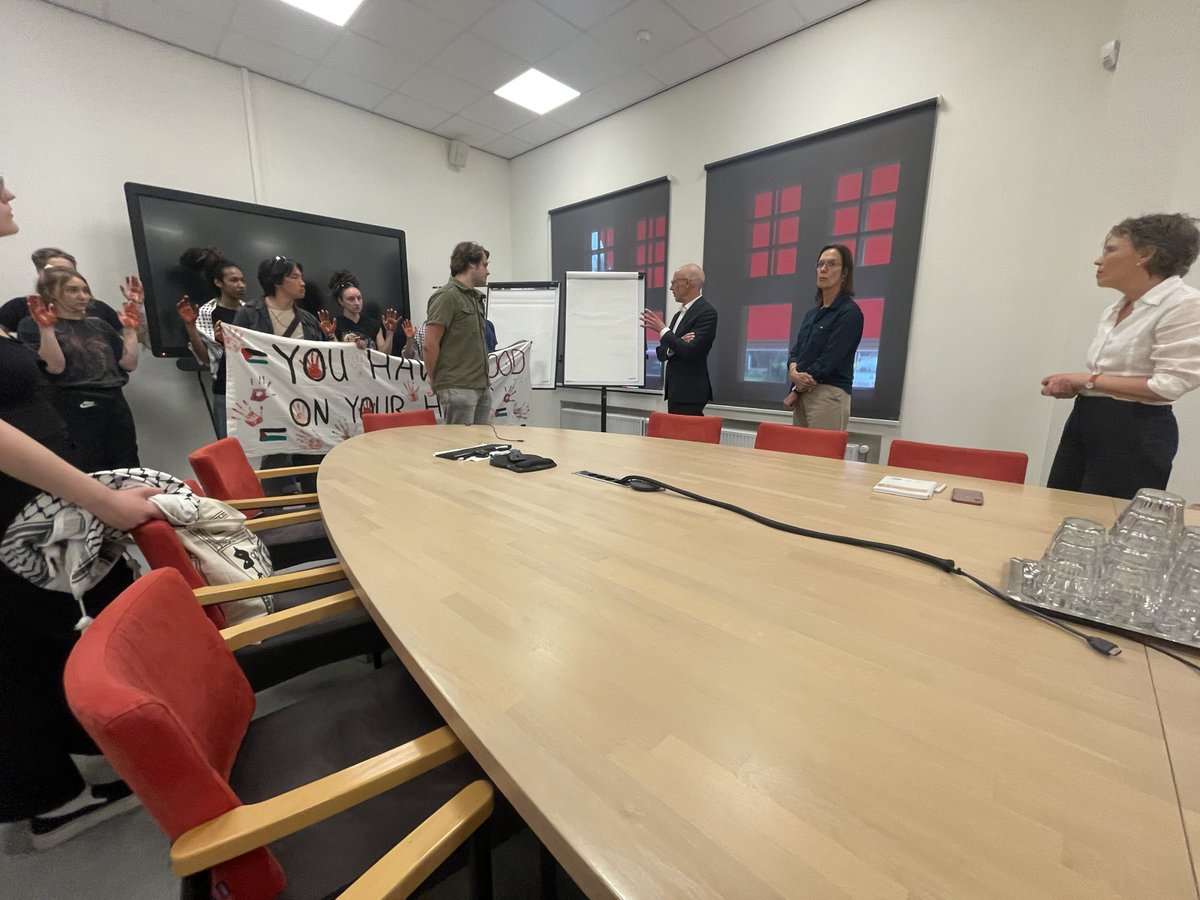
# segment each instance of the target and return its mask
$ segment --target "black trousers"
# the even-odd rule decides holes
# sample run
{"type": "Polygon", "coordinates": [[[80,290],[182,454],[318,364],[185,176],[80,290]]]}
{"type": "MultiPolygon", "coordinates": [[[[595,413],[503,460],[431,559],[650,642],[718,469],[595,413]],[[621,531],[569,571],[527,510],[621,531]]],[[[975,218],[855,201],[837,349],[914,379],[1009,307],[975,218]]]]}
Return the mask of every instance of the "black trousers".
{"type": "Polygon", "coordinates": [[[75,461],[83,471],[91,472],[115,468],[139,466],[136,428],[132,413],[120,388],[107,390],[59,390],[55,392],[54,405],[66,423],[70,436],[76,447],[75,461]]]}
{"type": "Polygon", "coordinates": [[[668,410],[669,414],[700,416],[704,415],[704,409],[707,404],[703,402],[697,403],[690,403],[668,400],[668,410]]]}
{"type": "Polygon", "coordinates": [[[1171,406],[1122,401],[1104,397],[1078,397],[1064,429],[1048,480],[1048,487],[1129,499],[1141,488],[1166,489],[1178,445],[1178,427],[1171,406]]]}
{"type": "MultiPolygon", "coordinates": [[[[48,812],[79,794],[85,785],[69,754],[95,754],[99,752],[67,707],[63,683],[65,662],[79,636],[74,627],[82,614],[72,595],[37,588],[0,564],[0,821],[17,821],[48,812]]],[[[94,616],[132,582],[131,572],[122,561],[84,598],[88,614],[94,616]]]]}

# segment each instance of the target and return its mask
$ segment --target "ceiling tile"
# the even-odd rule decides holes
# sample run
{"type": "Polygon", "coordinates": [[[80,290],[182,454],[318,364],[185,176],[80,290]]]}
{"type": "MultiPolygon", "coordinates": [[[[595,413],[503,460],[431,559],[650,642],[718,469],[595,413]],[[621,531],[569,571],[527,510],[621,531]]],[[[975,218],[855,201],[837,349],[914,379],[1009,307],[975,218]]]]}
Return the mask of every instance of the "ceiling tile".
{"type": "Polygon", "coordinates": [[[759,48],[777,39],[800,29],[804,24],[795,8],[785,0],[771,0],[734,19],[710,31],[707,36],[712,42],[732,59],[759,48]]]}
{"type": "Polygon", "coordinates": [[[582,34],[575,27],[531,0],[501,0],[473,26],[472,31],[478,36],[526,61],[535,63],[582,34]]]}
{"type": "Polygon", "coordinates": [[[695,37],[698,32],[661,0],[636,0],[632,4],[600,23],[588,29],[588,33],[617,53],[639,64],[655,58],[695,37]],[[651,40],[645,43],[638,43],[637,36],[643,29],[651,34],[651,40]]]}
{"type": "Polygon", "coordinates": [[[312,59],[322,59],[334,45],[341,35],[342,29],[276,0],[243,0],[235,11],[231,24],[233,30],[258,41],[263,41],[312,59]]]}
{"type": "Polygon", "coordinates": [[[480,124],[472,122],[461,117],[455,116],[435,128],[433,132],[450,139],[461,140],[480,148],[500,137],[499,132],[480,124]]]}
{"type": "Polygon", "coordinates": [[[506,159],[510,159],[533,148],[532,145],[511,135],[504,135],[482,148],[488,152],[506,159]]]}
{"type": "Polygon", "coordinates": [[[427,67],[420,70],[416,75],[401,86],[400,92],[426,103],[454,114],[484,96],[487,92],[458,78],[427,67]]]}
{"type": "Polygon", "coordinates": [[[172,44],[190,49],[210,57],[215,54],[222,41],[225,29],[220,25],[199,17],[185,10],[159,4],[148,4],[141,0],[111,0],[108,6],[108,20],[126,28],[172,44]]]}
{"type": "MultiPolygon", "coordinates": [[[[159,2],[223,26],[228,25],[238,5],[239,0],[205,0],[201,4],[191,0],[159,0],[159,2]]],[[[146,5],[143,0],[140,5],[146,5]]]]}
{"type": "Polygon", "coordinates": [[[375,107],[375,112],[392,119],[426,130],[431,130],[436,126],[450,118],[451,114],[441,109],[404,94],[393,93],[375,107]]]}
{"type": "Polygon", "coordinates": [[[391,89],[396,88],[414,75],[422,67],[420,62],[357,34],[347,32],[325,59],[324,64],[378,85],[391,89]]]}
{"type": "Polygon", "coordinates": [[[366,109],[372,109],[389,95],[388,89],[325,65],[321,65],[304,81],[304,87],[312,91],[348,104],[366,109]]]}
{"type": "Polygon", "coordinates": [[[615,110],[627,108],[637,102],[660,92],[666,87],[642,69],[634,69],[592,90],[590,94],[615,110]]]}
{"type": "Polygon", "coordinates": [[[405,56],[420,62],[426,62],[447,47],[459,33],[459,29],[448,21],[406,0],[368,0],[348,24],[351,31],[399,51],[405,56]]]}
{"type": "Polygon", "coordinates": [[[536,146],[546,143],[571,131],[571,127],[543,116],[524,126],[512,132],[512,136],[536,146]]]}
{"type": "Polygon", "coordinates": [[[538,69],[579,91],[584,92],[615,77],[628,70],[631,64],[620,57],[616,57],[603,45],[590,36],[582,35],[536,64],[538,69]]]}
{"type": "Polygon", "coordinates": [[[479,87],[490,93],[529,68],[529,64],[470,33],[464,33],[430,63],[442,71],[450,73],[479,87]]]}
{"type": "Polygon", "coordinates": [[[702,31],[707,31],[763,2],[763,0],[666,0],[666,2],[691,24],[702,31]]]}
{"type": "Polygon", "coordinates": [[[523,125],[527,124],[535,118],[535,114],[505,99],[489,94],[462,110],[460,115],[474,122],[488,126],[502,133],[508,133],[523,125]]]}
{"type": "Polygon", "coordinates": [[[315,61],[266,43],[253,40],[237,32],[229,32],[217,52],[217,58],[229,63],[243,67],[278,80],[299,86],[317,65],[315,61]]]}
{"type": "Polygon", "coordinates": [[[659,81],[666,85],[675,85],[691,77],[719,66],[729,60],[724,54],[705,38],[699,37],[647,63],[644,68],[659,81]]]}
{"type": "Polygon", "coordinates": [[[814,23],[863,3],[866,0],[792,0],[792,4],[797,10],[806,23],[814,23]]]}
{"type": "Polygon", "coordinates": [[[587,29],[628,5],[632,0],[540,0],[541,4],[581,29],[587,29]]]}
{"type": "Polygon", "coordinates": [[[51,4],[99,18],[104,18],[105,8],[106,5],[105,0],[48,0],[51,4]]]}
{"type": "Polygon", "coordinates": [[[589,92],[580,96],[547,114],[548,116],[572,129],[581,127],[610,113],[614,110],[589,92]]]}
{"type": "Polygon", "coordinates": [[[463,28],[469,28],[490,9],[493,4],[493,0],[412,0],[418,5],[431,11],[463,28]]]}

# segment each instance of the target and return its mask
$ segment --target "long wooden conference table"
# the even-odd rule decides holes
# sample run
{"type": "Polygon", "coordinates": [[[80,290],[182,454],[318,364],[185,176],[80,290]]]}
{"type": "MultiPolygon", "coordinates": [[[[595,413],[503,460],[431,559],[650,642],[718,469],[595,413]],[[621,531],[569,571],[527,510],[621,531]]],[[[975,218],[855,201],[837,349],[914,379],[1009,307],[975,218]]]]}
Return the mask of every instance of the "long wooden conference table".
{"type": "Polygon", "coordinates": [[[496,441],[487,427],[434,426],[383,431],[350,439],[325,458],[318,485],[327,527],[352,581],[402,659],[479,763],[589,897],[1035,898],[1197,898],[1193,848],[1200,830],[1200,675],[1122,638],[1123,653],[1113,659],[985,594],[965,579],[892,555],[790,535],[672,494],[638,492],[571,474],[578,469],[649,476],[804,527],[904,544],[944,557],[1000,587],[1009,556],[1038,556],[1062,516],[1081,515],[1111,523],[1120,501],[959,477],[940,479],[985,492],[984,507],[950,503],[949,490],[926,502],[871,492],[885,467],[738,448],[566,430],[501,428],[502,435],[525,437],[522,450],[556,459],[554,470],[519,475],[478,462],[436,460],[433,452],[496,441]]]}

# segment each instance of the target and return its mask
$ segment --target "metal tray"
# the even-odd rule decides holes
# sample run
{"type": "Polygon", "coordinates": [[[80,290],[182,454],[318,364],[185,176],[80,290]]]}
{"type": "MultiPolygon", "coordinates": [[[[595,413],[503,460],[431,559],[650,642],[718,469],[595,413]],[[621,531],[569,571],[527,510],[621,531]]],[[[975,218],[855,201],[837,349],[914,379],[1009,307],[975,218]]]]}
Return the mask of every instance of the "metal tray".
{"type": "Polygon", "coordinates": [[[1033,588],[1040,566],[1040,560],[1010,557],[1006,592],[1015,600],[1043,611],[1056,618],[1101,628],[1143,642],[1148,639],[1152,642],[1185,650],[1200,650],[1200,642],[1191,642],[1167,637],[1153,631],[1141,629],[1125,623],[1116,623],[1100,618],[1094,619],[1043,604],[1033,594],[1033,588]]]}

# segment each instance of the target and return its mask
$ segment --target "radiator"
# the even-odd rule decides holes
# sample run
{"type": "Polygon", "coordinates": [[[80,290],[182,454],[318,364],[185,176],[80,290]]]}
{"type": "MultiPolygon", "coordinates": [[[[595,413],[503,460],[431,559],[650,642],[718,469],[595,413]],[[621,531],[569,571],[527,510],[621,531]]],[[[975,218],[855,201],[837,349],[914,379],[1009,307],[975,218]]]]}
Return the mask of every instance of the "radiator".
{"type": "Polygon", "coordinates": [[[723,428],[720,437],[720,443],[725,445],[745,447],[753,447],[757,433],[743,430],[723,428]]]}
{"type": "MultiPolygon", "coordinates": [[[[573,430],[600,431],[600,411],[563,407],[560,414],[560,427],[573,430]]],[[[607,431],[611,433],[645,435],[646,418],[632,415],[609,413],[607,417],[607,431]]]]}

